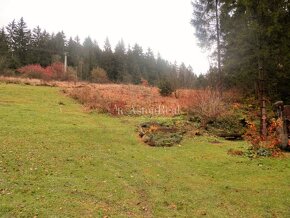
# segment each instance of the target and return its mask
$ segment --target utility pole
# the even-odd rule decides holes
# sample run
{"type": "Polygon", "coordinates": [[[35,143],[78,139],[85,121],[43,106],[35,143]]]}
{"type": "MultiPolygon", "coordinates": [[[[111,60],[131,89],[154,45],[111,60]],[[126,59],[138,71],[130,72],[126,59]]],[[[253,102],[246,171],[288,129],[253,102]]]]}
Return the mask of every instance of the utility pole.
{"type": "Polygon", "coordinates": [[[80,74],[79,78],[81,79],[79,80],[83,80],[83,61],[82,57],[79,61],[78,68],[79,73],[78,71],[79,75],[80,74]]]}
{"type": "Polygon", "coordinates": [[[64,52],[64,71],[66,74],[67,70],[67,52],[64,52]]]}

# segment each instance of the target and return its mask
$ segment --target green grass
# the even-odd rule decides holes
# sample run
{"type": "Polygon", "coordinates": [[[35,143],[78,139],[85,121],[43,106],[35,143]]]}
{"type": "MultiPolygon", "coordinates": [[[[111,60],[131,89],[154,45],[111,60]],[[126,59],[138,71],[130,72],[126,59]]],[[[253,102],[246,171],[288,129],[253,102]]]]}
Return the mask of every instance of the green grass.
{"type": "Polygon", "coordinates": [[[208,137],[185,138],[180,145],[169,148],[155,148],[149,147],[140,142],[135,131],[137,124],[147,119],[143,117],[135,118],[126,117],[116,118],[102,114],[86,113],[81,106],[65,96],[56,88],[0,84],[0,217],[105,217],[212,217],[290,217],[290,162],[289,155],[283,158],[263,158],[251,160],[245,157],[235,157],[227,155],[227,149],[245,147],[245,142],[231,142],[218,139],[221,143],[211,143],[216,139],[208,137]]]}

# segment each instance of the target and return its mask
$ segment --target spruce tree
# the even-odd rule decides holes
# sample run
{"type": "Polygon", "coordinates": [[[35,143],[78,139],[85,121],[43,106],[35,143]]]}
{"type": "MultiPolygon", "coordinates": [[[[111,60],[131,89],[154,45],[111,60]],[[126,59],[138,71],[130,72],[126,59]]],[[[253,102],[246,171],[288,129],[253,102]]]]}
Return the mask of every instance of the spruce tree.
{"type": "Polygon", "coordinates": [[[123,40],[121,39],[117,44],[115,48],[114,59],[114,73],[116,76],[117,81],[122,82],[130,82],[125,80],[128,80],[126,79],[128,75],[127,70],[127,63],[126,50],[125,45],[123,40]]]}
{"type": "Polygon", "coordinates": [[[114,58],[113,53],[111,47],[111,45],[108,38],[106,38],[104,46],[104,49],[101,56],[101,67],[107,72],[108,76],[111,81],[117,81],[117,76],[114,70],[114,58]]]}
{"type": "Polygon", "coordinates": [[[29,61],[30,53],[29,47],[31,40],[31,33],[29,29],[27,27],[26,23],[25,23],[23,18],[21,18],[17,24],[16,26],[15,39],[16,46],[15,55],[18,57],[21,64],[22,65],[28,64],[30,60],[29,61]]]}
{"type": "Polygon", "coordinates": [[[9,66],[9,48],[8,41],[7,37],[5,33],[4,26],[0,31],[0,73],[9,66]]]}

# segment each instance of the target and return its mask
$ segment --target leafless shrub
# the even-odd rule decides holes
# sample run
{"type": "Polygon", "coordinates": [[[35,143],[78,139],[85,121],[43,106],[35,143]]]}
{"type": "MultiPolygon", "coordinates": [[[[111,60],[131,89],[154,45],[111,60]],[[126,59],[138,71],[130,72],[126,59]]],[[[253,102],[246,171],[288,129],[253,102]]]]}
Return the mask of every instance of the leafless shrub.
{"type": "Polygon", "coordinates": [[[206,89],[195,93],[193,97],[192,106],[189,110],[190,110],[190,112],[200,117],[201,121],[201,126],[205,127],[208,122],[216,120],[219,117],[224,116],[227,112],[229,107],[228,106],[218,92],[210,89],[206,89]]]}
{"type": "Polygon", "coordinates": [[[97,67],[98,68],[94,68],[91,72],[91,78],[92,82],[99,83],[108,83],[109,81],[107,74],[107,73],[103,68],[97,67]]]}

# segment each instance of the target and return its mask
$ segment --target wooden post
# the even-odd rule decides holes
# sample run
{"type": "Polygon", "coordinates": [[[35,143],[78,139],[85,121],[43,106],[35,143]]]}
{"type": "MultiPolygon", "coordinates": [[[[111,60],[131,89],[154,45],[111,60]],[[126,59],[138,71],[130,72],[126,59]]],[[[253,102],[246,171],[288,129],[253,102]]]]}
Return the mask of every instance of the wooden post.
{"type": "Polygon", "coordinates": [[[64,73],[68,72],[67,71],[67,52],[64,52],[64,73]]]}
{"type": "Polygon", "coordinates": [[[276,109],[277,116],[282,122],[282,126],[277,128],[277,132],[279,136],[280,144],[280,145],[282,149],[286,149],[288,144],[288,135],[287,130],[286,119],[284,107],[283,101],[279,101],[274,104],[274,105],[276,109]]]}

